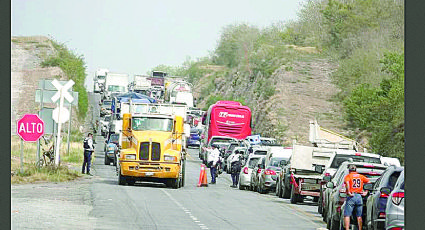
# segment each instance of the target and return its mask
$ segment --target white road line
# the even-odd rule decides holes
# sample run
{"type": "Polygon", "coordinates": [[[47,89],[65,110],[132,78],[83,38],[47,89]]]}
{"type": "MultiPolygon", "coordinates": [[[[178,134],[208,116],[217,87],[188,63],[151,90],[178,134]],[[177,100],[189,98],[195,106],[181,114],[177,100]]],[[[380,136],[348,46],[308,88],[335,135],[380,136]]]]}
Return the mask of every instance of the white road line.
{"type": "Polygon", "coordinates": [[[195,216],[191,214],[191,211],[185,208],[173,197],[168,192],[163,189],[159,189],[163,192],[175,203],[187,214],[188,214],[191,219],[200,226],[201,229],[209,229],[204,224],[200,223],[200,222],[195,216]]]}

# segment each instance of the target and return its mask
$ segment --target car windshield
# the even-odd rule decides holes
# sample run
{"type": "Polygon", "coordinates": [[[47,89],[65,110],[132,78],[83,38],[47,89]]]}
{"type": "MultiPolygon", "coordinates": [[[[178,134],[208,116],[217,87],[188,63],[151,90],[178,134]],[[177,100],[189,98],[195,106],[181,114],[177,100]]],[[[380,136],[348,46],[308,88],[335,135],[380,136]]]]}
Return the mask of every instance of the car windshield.
{"type": "Polygon", "coordinates": [[[106,100],[104,100],[103,103],[103,105],[111,105],[112,103],[112,101],[106,100]]]}
{"type": "Polygon", "coordinates": [[[255,167],[256,166],[258,161],[260,158],[256,157],[258,158],[250,158],[249,162],[248,163],[248,168],[252,168],[251,169],[255,167]]]}
{"type": "Polygon", "coordinates": [[[173,128],[173,120],[169,118],[146,117],[145,117],[134,117],[132,120],[132,129],[136,131],[143,131],[147,130],[156,131],[162,131],[171,132],[173,128]]]}
{"type": "Polygon", "coordinates": [[[271,158],[270,163],[269,161],[269,166],[279,167],[279,164],[281,160],[288,160],[288,158],[273,158],[275,157],[271,158]]]}
{"type": "Polygon", "coordinates": [[[201,130],[196,128],[192,128],[190,131],[191,134],[198,134],[198,136],[201,132],[201,130]]]}
{"type": "Polygon", "coordinates": [[[119,135],[111,135],[110,138],[110,142],[118,142],[119,138],[119,135]]]}
{"type": "Polygon", "coordinates": [[[125,88],[124,86],[114,85],[109,85],[108,87],[108,91],[113,92],[125,92],[125,88]]]}
{"type": "Polygon", "coordinates": [[[351,158],[355,162],[360,162],[375,163],[380,164],[381,162],[382,161],[378,158],[365,156],[349,155],[348,155],[339,154],[335,156],[330,167],[331,168],[339,168],[339,166],[343,163],[341,162],[347,161],[351,158]]]}

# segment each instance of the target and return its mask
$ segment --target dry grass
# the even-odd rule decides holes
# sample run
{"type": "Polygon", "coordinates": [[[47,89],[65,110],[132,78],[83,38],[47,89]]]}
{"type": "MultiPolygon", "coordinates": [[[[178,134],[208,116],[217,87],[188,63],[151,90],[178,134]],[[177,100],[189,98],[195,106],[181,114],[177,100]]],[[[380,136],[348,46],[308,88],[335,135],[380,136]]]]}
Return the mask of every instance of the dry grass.
{"type": "MultiPolygon", "coordinates": [[[[23,153],[24,157],[23,161],[24,165],[24,172],[20,173],[21,140],[16,136],[12,136],[11,141],[11,183],[29,183],[37,181],[48,181],[55,182],[71,180],[82,175],[69,168],[71,167],[82,164],[83,158],[83,151],[82,144],[77,142],[71,142],[69,154],[67,152],[67,142],[61,143],[61,148],[60,152],[61,158],[61,165],[59,168],[47,167],[43,167],[37,170],[36,165],[37,143],[25,142],[23,144],[23,153]]],[[[42,154],[42,150],[40,154],[42,154]]]]}

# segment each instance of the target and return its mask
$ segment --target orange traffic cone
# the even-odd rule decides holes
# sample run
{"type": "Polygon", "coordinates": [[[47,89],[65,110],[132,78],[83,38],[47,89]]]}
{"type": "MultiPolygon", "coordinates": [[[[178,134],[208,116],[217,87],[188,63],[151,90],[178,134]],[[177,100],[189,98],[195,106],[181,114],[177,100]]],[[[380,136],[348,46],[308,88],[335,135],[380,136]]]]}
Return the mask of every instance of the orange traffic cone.
{"type": "Polygon", "coordinates": [[[198,187],[199,187],[203,186],[208,187],[207,177],[206,174],[205,165],[203,164],[201,164],[201,168],[200,175],[198,183],[198,187]]]}

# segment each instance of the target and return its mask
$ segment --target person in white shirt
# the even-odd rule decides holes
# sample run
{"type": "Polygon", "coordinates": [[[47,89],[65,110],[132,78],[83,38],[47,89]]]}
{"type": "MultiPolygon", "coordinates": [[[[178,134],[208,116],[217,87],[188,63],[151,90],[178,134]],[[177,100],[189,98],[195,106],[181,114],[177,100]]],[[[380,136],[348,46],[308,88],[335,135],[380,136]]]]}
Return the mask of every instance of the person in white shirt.
{"type": "Polygon", "coordinates": [[[93,139],[93,135],[92,133],[88,133],[88,136],[85,138],[84,143],[84,160],[82,168],[82,174],[86,173],[85,172],[85,170],[88,175],[92,176],[92,174],[90,174],[91,158],[92,154],[94,151],[93,139]]]}
{"type": "Polygon", "coordinates": [[[209,151],[208,158],[208,166],[210,167],[211,177],[211,184],[215,184],[216,182],[216,178],[217,162],[219,161],[220,153],[217,147],[218,146],[213,145],[212,148],[212,150],[207,150],[209,151]]]}
{"type": "Polygon", "coordinates": [[[241,170],[241,155],[242,155],[240,151],[236,150],[230,161],[231,167],[231,175],[233,184],[230,187],[236,188],[238,184],[239,178],[239,174],[241,170]]]}

